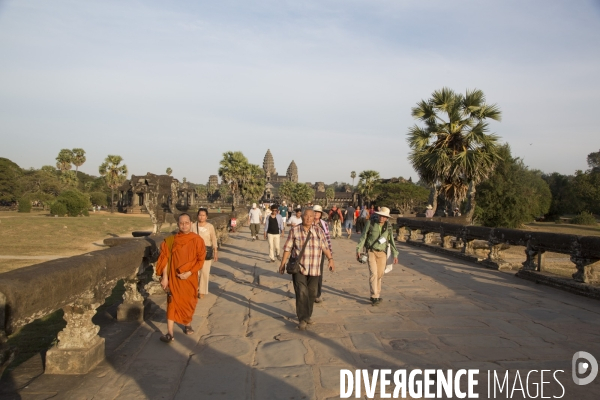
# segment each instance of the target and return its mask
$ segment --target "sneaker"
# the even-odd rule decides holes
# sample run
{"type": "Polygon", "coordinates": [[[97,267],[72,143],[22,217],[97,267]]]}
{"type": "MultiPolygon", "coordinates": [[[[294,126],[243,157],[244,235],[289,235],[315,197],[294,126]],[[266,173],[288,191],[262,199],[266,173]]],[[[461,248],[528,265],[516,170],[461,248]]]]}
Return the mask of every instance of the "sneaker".
{"type": "Polygon", "coordinates": [[[305,321],[301,321],[298,326],[298,329],[301,330],[306,330],[307,328],[307,322],[305,321]]]}
{"type": "Polygon", "coordinates": [[[305,324],[311,325],[316,323],[310,318],[307,319],[306,319],[303,321],[307,323],[305,324]]]}
{"type": "Polygon", "coordinates": [[[277,255],[277,260],[281,261],[281,256],[279,255],[277,255]]]}
{"type": "Polygon", "coordinates": [[[275,263],[275,260],[273,259],[270,260],[271,263],[275,263]]]}
{"type": "Polygon", "coordinates": [[[256,240],[254,236],[252,239],[252,241],[255,241],[256,240]]]}
{"type": "Polygon", "coordinates": [[[372,306],[374,306],[378,303],[377,300],[379,299],[371,297],[370,299],[372,306]]]}
{"type": "Polygon", "coordinates": [[[323,301],[323,300],[322,296],[315,298],[315,303],[319,303],[323,301]]]}

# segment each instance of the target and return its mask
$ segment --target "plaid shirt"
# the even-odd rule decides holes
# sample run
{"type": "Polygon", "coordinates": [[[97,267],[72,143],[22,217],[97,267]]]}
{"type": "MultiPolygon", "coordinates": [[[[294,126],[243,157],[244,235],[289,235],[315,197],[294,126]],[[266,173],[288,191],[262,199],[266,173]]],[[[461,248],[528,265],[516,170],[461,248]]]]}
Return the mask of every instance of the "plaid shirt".
{"type": "Polygon", "coordinates": [[[314,225],[320,226],[323,231],[330,251],[332,256],[333,256],[332,244],[331,243],[331,238],[328,225],[324,220],[321,219],[319,220],[320,224],[318,222],[314,225]]]}
{"type": "MultiPolygon", "coordinates": [[[[321,229],[312,225],[310,228],[311,236],[300,261],[302,275],[315,276],[320,276],[320,264],[322,252],[329,250],[327,242],[321,229]]],[[[301,250],[308,235],[308,232],[305,232],[302,224],[292,228],[283,248],[284,252],[291,252],[291,257],[297,257],[301,250]]]]}

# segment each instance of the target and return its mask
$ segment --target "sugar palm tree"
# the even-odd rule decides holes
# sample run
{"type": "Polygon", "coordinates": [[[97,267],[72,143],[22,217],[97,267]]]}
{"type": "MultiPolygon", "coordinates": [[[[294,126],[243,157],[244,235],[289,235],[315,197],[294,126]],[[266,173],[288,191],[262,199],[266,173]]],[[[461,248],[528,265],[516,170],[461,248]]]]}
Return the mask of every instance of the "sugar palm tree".
{"type": "Polygon", "coordinates": [[[379,172],[372,170],[366,170],[359,173],[358,191],[365,200],[370,203],[373,199],[373,191],[376,183],[380,178],[379,172]]]}
{"type": "Polygon", "coordinates": [[[228,151],[230,152],[223,153],[223,158],[220,162],[221,166],[218,171],[219,176],[222,178],[222,182],[226,183],[230,190],[233,200],[233,204],[236,204],[236,197],[239,193],[240,187],[244,178],[245,170],[248,164],[248,159],[242,154],[244,153],[238,151],[234,152],[228,151]]]}
{"type": "Polygon", "coordinates": [[[72,163],[76,166],[76,170],[75,173],[77,174],[79,166],[83,165],[86,161],[85,153],[86,153],[84,149],[78,148],[74,148],[72,151],[73,155],[72,159],[72,163]]]}
{"type": "Polygon", "coordinates": [[[57,164],[56,162],[57,169],[58,169],[62,172],[69,170],[72,168],[72,164],[74,156],[73,151],[68,149],[62,149],[56,158],[57,164]]]}
{"type": "Polygon", "coordinates": [[[354,186],[354,181],[356,177],[356,173],[355,171],[351,171],[351,175],[350,176],[352,180],[353,184],[352,182],[352,186],[354,186]]]}
{"type": "Polygon", "coordinates": [[[469,195],[469,209],[467,213],[468,219],[472,217],[475,205],[475,193],[476,185],[489,177],[499,159],[499,137],[494,134],[488,134],[489,128],[487,119],[501,121],[501,112],[498,106],[486,104],[484,93],[480,90],[467,90],[465,94],[457,93],[447,87],[432,93],[432,98],[426,101],[422,99],[412,110],[412,116],[425,123],[424,127],[415,125],[409,129],[407,140],[412,150],[408,157],[421,179],[457,206],[469,195]]]}
{"type": "Polygon", "coordinates": [[[100,165],[99,170],[100,175],[104,177],[108,187],[111,189],[111,213],[114,213],[114,190],[116,189],[126,180],[126,176],[128,172],[126,165],[120,165],[123,160],[121,156],[115,155],[108,155],[106,158],[104,163],[100,165]]]}

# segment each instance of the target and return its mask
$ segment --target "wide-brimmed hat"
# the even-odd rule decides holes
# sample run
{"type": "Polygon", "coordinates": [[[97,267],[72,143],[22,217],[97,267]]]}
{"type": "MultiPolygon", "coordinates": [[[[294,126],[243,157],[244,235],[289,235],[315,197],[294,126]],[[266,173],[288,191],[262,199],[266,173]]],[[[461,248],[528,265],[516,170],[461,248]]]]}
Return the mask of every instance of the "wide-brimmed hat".
{"type": "Polygon", "coordinates": [[[322,214],[323,210],[322,207],[319,205],[314,205],[313,210],[315,212],[321,212],[322,214]]]}
{"type": "Polygon", "coordinates": [[[390,209],[386,207],[381,207],[381,209],[374,214],[376,214],[390,218],[390,209]]]}
{"type": "Polygon", "coordinates": [[[256,208],[257,206],[256,202],[255,204],[254,202],[252,205],[252,208],[256,208]]]}
{"type": "Polygon", "coordinates": [[[432,209],[432,205],[429,205],[425,208],[429,209],[432,209]]]}

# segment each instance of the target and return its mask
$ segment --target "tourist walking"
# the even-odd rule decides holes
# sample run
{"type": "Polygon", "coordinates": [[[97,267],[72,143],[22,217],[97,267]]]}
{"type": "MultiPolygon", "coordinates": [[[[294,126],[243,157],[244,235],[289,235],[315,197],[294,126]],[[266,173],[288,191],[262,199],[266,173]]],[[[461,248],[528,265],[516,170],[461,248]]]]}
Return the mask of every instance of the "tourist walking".
{"type": "Polygon", "coordinates": [[[364,229],[366,222],[369,218],[369,212],[367,208],[363,205],[360,210],[359,213],[356,224],[357,229],[357,233],[360,234],[364,231],[364,229]]]}
{"type": "Polygon", "coordinates": [[[299,323],[298,329],[306,330],[308,324],[313,324],[311,318],[318,287],[320,272],[320,263],[323,252],[328,260],[329,269],[333,272],[335,268],[332,256],[322,230],[313,224],[315,212],[311,209],[306,209],[302,216],[303,223],[291,229],[284,246],[284,252],[279,271],[280,275],[285,272],[286,263],[290,257],[299,257],[300,272],[292,274],[293,285],[296,298],[296,311],[299,323]]]}
{"type": "Polygon", "coordinates": [[[434,215],[434,211],[432,206],[430,205],[428,205],[425,213],[425,217],[428,218],[432,218],[434,215]]]}
{"type": "Polygon", "coordinates": [[[194,333],[191,324],[197,303],[198,283],[197,273],[203,268],[206,252],[204,241],[201,237],[191,231],[191,220],[188,214],[184,213],[178,216],[179,233],[166,238],[161,245],[161,252],[156,265],[156,275],[161,277],[161,286],[167,293],[167,333],[160,338],[161,341],[168,343],[174,340],[174,322],[184,325],[184,331],[187,335],[194,333]]]}
{"type": "Polygon", "coordinates": [[[214,227],[211,223],[207,222],[208,216],[208,210],[205,208],[198,209],[197,222],[192,224],[192,231],[200,236],[204,241],[206,248],[206,255],[204,265],[198,274],[198,298],[201,299],[208,293],[209,280],[212,263],[218,261],[218,243],[214,227]]]}
{"type": "Polygon", "coordinates": [[[329,212],[329,221],[331,221],[332,227],[332,238],[335,239],[342,236],[341,228],[341,221],[343,220],[343,216],[340,209],[334,204],[329,212]]]}
{"type": "Polygon", "coordinates": [[[253,203],[251,208],[249,212],[250,230],[252,241],[257,240],[260,229],[261,219],[262,214],[260,209],[258,208],[256,203],[253,203]]]}
{"type": "Polygon", "coordinates": [[[302,223],[302,209],[300,208],[295,209],[295,214],[290,217],[287,222],[287,226],[294,227],[302,223]]]}
{"type": "MultiPolygon", "coordinates": [[[[326,238],[329,250],[333,258],[333,252],[331,243],[331,239],[329,231],[328,223],[322,219],[323,211],[321,205],[314,205],[313,210],[315,215],[314,220],[314,225],[322,229],[325,238],[326,238]]],[[[322,302],[324,299],[322,295],[322,290],[323,272],[325,256],[323,252],[320,263],[320,273],[318,287],[315,302],[318,303],[322,302]]]]}
{"type": "Polygon", "coordinates": [[[352,230],[353,226],[355,222],[355,208],[351,205],[349,205],[346,210],[345,212],[345,216],[344,227],[348,236],[346,237],[349,239],[351,238],[352,230]]]}
{"type": "Polygon", "coordinates": [[[390,209],[382,206],[381,210],[376,212],[378,216],[378,222],[371,220],[367,222],[363,233],[356,248],[356,255],[359,260],[364,247],[368,256],[369,277],[370,291],[371,296],[370,299],[373,306],[377,305],[382,302],[381,293],[381,286],[387,259],[387,250],[389,245],[393,258],[393,264],[397,263],[398,251],[396,247],[393,235],[393,231],[388,222],[390,209]]]}
{"type": "Polygon", "coordinates": [[[286,201],[283,201],[281,206],[279,206],[279,214],[281,215],[283,222],[284,228],[284,232],[282,233],[285,233],[286,220],[287,220],[289,208],[288,209],[286,201]]]}
{"type": "Polygon", "coordinates": [[[281,259],[280,252],[280,239],[283,235],[283,231],[284,227],[282,217],[278,213],[278,205],[271,205],[271,214],[267,217],[264,228],[264,238],[268,239],[269,247],[269,254],[270,262],[275,262],[275,257],[279,260],[281,259]]]}

